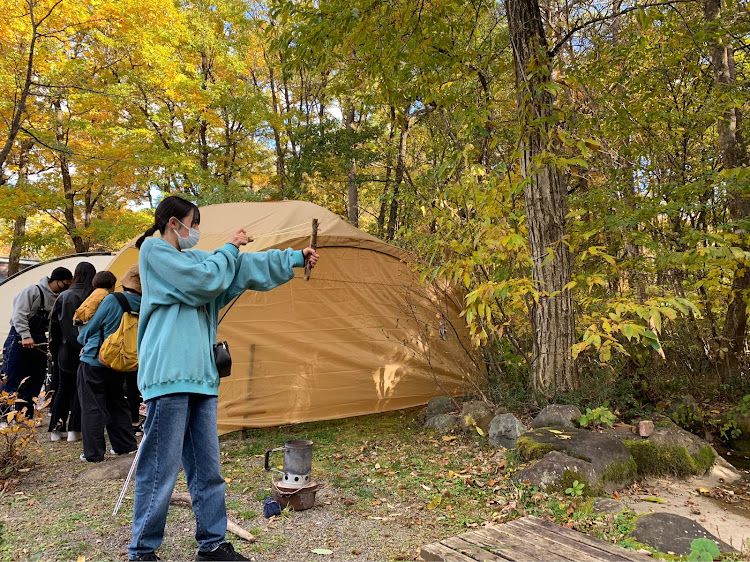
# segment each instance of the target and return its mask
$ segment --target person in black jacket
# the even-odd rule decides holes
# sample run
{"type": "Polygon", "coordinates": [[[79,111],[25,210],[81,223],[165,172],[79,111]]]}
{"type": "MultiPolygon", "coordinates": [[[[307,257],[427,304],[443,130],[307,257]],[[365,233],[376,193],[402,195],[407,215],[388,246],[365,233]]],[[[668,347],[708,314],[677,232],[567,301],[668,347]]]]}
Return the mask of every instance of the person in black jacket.
{"type": "Polygon", "coordinates": [[[89,262],[80,262],[76,267],[71,287],[57,299],[50,315],[50,350],[53,356],[56,373],[51,390],[54,391],[49,429],[51,441],[59,441],[66,430],[68,442],[81,440],[81,410],[77,390],[77,374],[82,346],[77,342],[78,330],[73,323],[73,317],[77,309],[93,290],[93,279],[97,269],[89,262]]]}

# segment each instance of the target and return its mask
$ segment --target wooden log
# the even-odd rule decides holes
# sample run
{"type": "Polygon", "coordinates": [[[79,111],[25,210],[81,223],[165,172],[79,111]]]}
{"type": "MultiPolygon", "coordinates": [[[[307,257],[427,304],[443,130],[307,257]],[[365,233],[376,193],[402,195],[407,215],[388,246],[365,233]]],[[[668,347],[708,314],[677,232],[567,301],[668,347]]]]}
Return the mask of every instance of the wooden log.
{"type": "MultiPolygon", "coordinates": [[[[318,220],[319,219],[314,218],[312,221],[312,231],[310,243],[310,248],[317,249],[318,220]]],[[[310,274],[312,268],[308,261],[306,261],[304,273],[304,279],[309,282],[310,274]]]]}
{"type": "MultiPolygon", "coordinates": [[[[238,524],[227,517],[227,531],[246,541],[251,543],[256,542],[256,538],[238,524]]],[[[186,503],[190,506],[192,506],[190,494],[173,492],[169,503],[186,503]]]]}

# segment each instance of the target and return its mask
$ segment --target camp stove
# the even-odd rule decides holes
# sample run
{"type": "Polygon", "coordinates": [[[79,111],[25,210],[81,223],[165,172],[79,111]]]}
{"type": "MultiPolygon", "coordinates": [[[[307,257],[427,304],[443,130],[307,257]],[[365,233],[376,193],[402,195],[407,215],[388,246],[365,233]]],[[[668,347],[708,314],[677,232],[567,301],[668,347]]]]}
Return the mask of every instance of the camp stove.
{"type": "Polygon", "coordinates": [[[265,471],[277,471],[282,474],[279,484],[286,489],[297,489],[305,487],[311,484],[313,442],[309,440],[291,440],[285,442],[285,446],[265,451],[265,471]],[[270,467],[270,454],[279,451],[284,451],[283,471],[272,467],[270,467]]]}

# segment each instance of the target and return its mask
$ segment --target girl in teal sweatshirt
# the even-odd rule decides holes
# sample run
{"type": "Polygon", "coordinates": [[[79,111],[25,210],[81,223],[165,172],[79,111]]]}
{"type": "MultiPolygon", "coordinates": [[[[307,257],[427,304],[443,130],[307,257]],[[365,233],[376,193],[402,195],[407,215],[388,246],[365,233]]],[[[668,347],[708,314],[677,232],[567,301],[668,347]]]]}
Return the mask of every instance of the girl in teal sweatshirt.
{"type": "Polygon", "coordinates": [[[136,475],[132,541],[128,549],[130,560],[158,560],[154,552],[162,543],[169,502],[180,466],[184,468],[196,519],[197,560],[245,560],[225,539],[226,528],[225,483],[221,476],[217,424],[217,403],[219,380],[212,349],[216,337],[219,310],[247,289],[267,291],[294,278],[294,268],[317,263],[318,256],[313,249],[239,253],[239,247],[249,243],[244,229],[236,231],[226,244],[213,252],[190,250],[199,240],[200,213],[195,205],[178,197],[167,197],[157,206],[154,225],[138,240],[140,273],[143,294],[141,303],[138,334],[139,388],[147,405],[147,414],[136,475]],[[148,238],[158,230],[162,238],[148,238]]]}

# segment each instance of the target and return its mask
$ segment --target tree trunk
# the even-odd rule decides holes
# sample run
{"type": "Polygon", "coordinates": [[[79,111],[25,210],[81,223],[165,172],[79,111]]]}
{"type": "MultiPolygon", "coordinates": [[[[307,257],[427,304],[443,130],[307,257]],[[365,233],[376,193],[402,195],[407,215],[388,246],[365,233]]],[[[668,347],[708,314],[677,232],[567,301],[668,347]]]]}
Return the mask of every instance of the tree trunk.
{"type": "MultiPolygon", "coordinates": [[[[359,206],[358,201],[358,190],[356,174],[356,160],[351,152],[354,148],[353,144],[350,148],[350,154],[348,159],[347,172],[348,213],[348,218],[352,225],[358,227],[359,206]]],[[[345,129],[350,129],[354,130],[356,126],[355,121],[355,111],[354,104],[349,100],[345,102],[343,117],[343,125],[345,129]]]]}
{"type": "MultiPolygon", "coordinates": [[[[14,218],[14,231],[8,261],[8,276],[14,275],[20,271],[20,261],[26,230],[26,226],[27,218],[25,209],[18,209],[21,213],[14,218]]],[[[20,144],[19,163],[19,177],[16,189],[19,193],[23,192],[27,187],[29,174],[29,154],[34,145],[33,139],[27,139],[20,144]]]]}
{"type": "Polygon", "coordinates": [[[407,142],[409,131],[409,107],[404,112],[402,126],[400,134],[399,148],[396,167],[394,175],[394,186],[390,205],[388,223],[386,237],[387,240],[393,240],[395,235],[398,211],[398,199],[399,191],[405,175],[406,163],[406,154],[407,142]]]}
{"type": "Polygon", "coordinates": [[[392,160],[392,148],[396,125],[395,120],[395,107],[390,105],[390,128],[387,151],[386,174],[381,201],[378,217],[378,236],[382,237],[384,233],[386,209],[387,209],[387,200],[390,189],[391,177],[393,171],[392,160]]]}
{"type": "Polygon", "coordinates": [[[83,239],[77,231],[75,215],[75,199],[70,172],[69,158],[67,150],[68,132],[64,124],[64,117],[61,100],[57,99],[52,103],[56,114],[55,118],[56,124],[56,140],[59,148],[57,152],[63,187],[63,192],[65,204],[64,211],[64,221],[65,227],[73,242],[76,253],[82,253],[88,251],[88,244],[83,239]]]}
{"type": "MultiPolygon", "coordinates": [[[[722,336],[728,350],[724,357],[720,371],[724,380],[737,371],[741,357],[744,351],[746,329],[748,320],[746,298],[750,289],[750,269],[740,262],[735,270],[731,294],[722,336]]],[[[704,5],[705,17],[710,26],[711,58],[717,97],[735,85],[736,81],[734,53],[727,34],[721,28],[722,0],[706,0],[704,5]]],[[[740,108],[732,106],[727,109],[717,123],[718,139],[724,170],[748,166],[748,160],[742,141],[742,127],[740,108]]],[[[728,211],[732,222],[750,218],[750,196],[736,188],[729,191],[728,211]]],[[[740,244],[744,250],[750,249],[747,243],[740,244]]]]}
{"type": "Polygon", "coordinates": [[[532,278],[539,297],[531,302],[530,310],[534,341],[531,362],[532,385],[537,397],[551,398],[556,392],[576,389],[577,381],[571,350],[575,340],[573,299],[570,291],[564,289],[571,277],[571,256],[566,240],[567,191],[563,176],[552,163],[538,164],[548,150],[555,150],[556,145],[551,124],[553,98],[544,87],[550,77],[550,62],[547,57],[547,44],[537,0],[507,0],[506,5],[511,42],[513,46],[518,115],[524,122],[524,137],[522,141],[521,172],[527,184],[525,198],[530,250],[533,261],[532,278]],[[526,72],[533,67],[534,72],[526,72]]]}
{"type": "MultiPolygon", "coordinates": [[[[284,154],[284,149],[281,143],[281,136],[277,124],[273,122],[272,126],[274,137],[276,153],[276,169],[280,184],[280,199],[286,199],[286,184],[284,154]]],[[[278,118],[280,115],[273,68],[266,58],[269,70],[269,79],[274,116],[278,118]]]]}
{"type": "Polygon", "coordinates": [[[34,1],[27,2],[28,8],[28,13],[31,24],[31,36],[28,55],[26,59],[26,63],[25,76],[18,100],[14,107],[7,138],[0,152],[0,186],[5,182],[5,177],[3,172],[6,162],[14,143],[16,137],[20,129],[21,120],[26,111],[26,104],[33,80],[33,72],[36,43],[38,38],[38,27],[50,14],[54,7],[39,21],[36,20],[34,9],[36,5],[34,1]]]}

